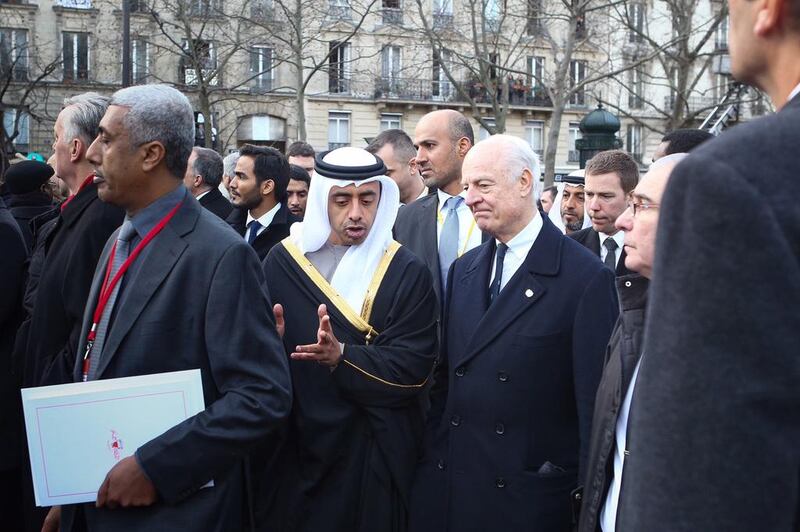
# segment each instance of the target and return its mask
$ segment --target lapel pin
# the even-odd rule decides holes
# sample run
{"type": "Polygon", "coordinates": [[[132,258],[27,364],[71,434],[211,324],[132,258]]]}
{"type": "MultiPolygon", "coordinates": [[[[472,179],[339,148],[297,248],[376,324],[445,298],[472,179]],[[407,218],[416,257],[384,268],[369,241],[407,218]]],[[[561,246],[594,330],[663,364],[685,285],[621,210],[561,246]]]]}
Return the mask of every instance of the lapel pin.
{"type": "Polygon", "coordinates": [[[525,296],[528,298],[529,298],[533,297],[534,293],[531,289],[527,289],[525,292],[525,296]]]}

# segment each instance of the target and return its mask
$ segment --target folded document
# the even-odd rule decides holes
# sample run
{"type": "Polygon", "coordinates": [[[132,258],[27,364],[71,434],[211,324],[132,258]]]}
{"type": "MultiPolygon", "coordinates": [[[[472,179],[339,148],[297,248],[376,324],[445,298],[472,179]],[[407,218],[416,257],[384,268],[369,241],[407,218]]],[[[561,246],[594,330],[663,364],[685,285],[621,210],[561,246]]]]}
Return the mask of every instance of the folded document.
{"type": "Polygon", "coordinates": [[[22,399],[37,507],[96,501],[97,492],[107,473],[117,462],[133,454],[139,447],[204,409],[204,402],[200,369],[185,371],[22,389],[22,399]]]}

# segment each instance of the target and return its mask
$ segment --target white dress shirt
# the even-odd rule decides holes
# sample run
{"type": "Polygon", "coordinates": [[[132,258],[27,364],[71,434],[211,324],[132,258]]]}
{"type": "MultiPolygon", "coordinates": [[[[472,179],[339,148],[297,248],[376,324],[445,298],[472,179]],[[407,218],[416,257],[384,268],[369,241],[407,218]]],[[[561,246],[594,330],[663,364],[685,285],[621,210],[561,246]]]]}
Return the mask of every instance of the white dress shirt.
{"type": "Polygon", "coordinates": [[[636,365],[617,419],[615,435],[616,442],[613,467],[613,475],[604,506],[601,510],[600,519],[601,528],[603,532],[615,532],[617,514],[626,449],[627,427],[632,398],[640,366],[644,355],[642,355],[636,365]]]}
{"type": "MultiPolygon", "coordinates": [[[[506,244],[508,248],[503,261],[503,268],[502,277],[500,281],[500,289],[501,291],[520,267],[529,253],[532,246],[539,234],[543,225],[542,217],[536,212],[533,219],[518,233],[506,244]]],[[[495,276],[496,266],[496,252],[493,260],[492,273],[489,280],[490,287],[495,276]]],[[[497,240],[495,244],[500,244],[497,240]]]]}
{"type": "MultiPolygon", "coordinates": [[[[462,201],[456,211],[459,223],[459,234],[458,257],[481,244],[482,240],[482,234],[475,221],[470,210],[466,205],[465,201],[462,201]]],[[[437,225],[437,249],[439,244],[442,230],[447,213],[445,207],[445,202],[453,196],[441,190],[437,190],[438,200],[437,225]]],[[[459,196],[466,199],[466,191],[462,191],[459,196]]]]}
{"type": "Polygon", "coordinates": [[[212,190],[210,189],[203,192],[195,197],[198,201],[207,194],[212,190]]]}
{"type": "Polygon", "coordinates": [[[791,100],[800,93],[800,84],[798,84],[790,93],[788,99],[787,97],[787,102],[791,100]]]}
{"type": "Polygon", "coordinates": [[[598,232],[600,243],[600,259],[604,263],[609,250],[603,245],[607,238],[612,238],[616,242],[617,246],[615,250],[615,258],[614,263],[616,268],[620,258],[624,243],[624,231],[621,230],[610,236],[602,232],[598,232]]]}
{"type": "MultiPolygon", "coordinates": [[[[261,226],[257,232],[256,236],[260,235],[271,223],[282,204],[278,203],[266,213],[257,219],[261,226]]],[[[251,214],[249,210],[248,213],[246,223],[247,228],[244,236],[245,240],[249,240],[251,230],[250,223],[256,219],[251,214]]]]}

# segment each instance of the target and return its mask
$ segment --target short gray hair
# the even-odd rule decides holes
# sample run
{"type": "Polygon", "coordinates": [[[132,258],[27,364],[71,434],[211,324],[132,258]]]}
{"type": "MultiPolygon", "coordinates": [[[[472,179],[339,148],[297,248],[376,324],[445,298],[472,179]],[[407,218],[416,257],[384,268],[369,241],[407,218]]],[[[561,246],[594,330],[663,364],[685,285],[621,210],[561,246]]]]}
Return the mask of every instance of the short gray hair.
{"type": "Polygon", "coordinates": [[[235,170],[236,165],[240,156],[239,151],[233,151],[223,158],[223,176],[233,177],[235,170]]]}
{"type": "Polygon", "coordinates": [[[195,147],[193,150],[195,154],[192,171],[196,175],[200,175],[204,183],[212,188],[219,186],[223,173],[223,161],[221,156],[214,150],[202,147],[195,147]]]}
{"type": "Polygon", "coordinates": [[[64,133],[62,137],[64,142],[70,142],[77,137],[84,142],[87,148],[99,134],[99,124],[108,107],[110,98],[94,92],[87,92],[63,99],[63,106],[64,113],[63,120],[64,133]]]}
{"type": "Polygon", "coordinates": [[[516,181],[521,177],[523,170],[527,168],[532,173],[532,188],[534,200],[538,199],[538,184],[541,173],[541,166],[538,156],[526,141],[518,137],[506,134],[495,134],[480,142],[476,145],[484,145],[484,149],[494,146],[504,151],[497,155],[508,179],[516,181]]]}
{"type": "Polygon", "coordinates": [[[194,118],[192,106],[186,96],[172,87],[162,84],[155,84],[128,87],[115,92],[111,99],[110,105],[127,107],[129,110],[122,122],[128,133],[132,146],[139,146],[148,142],[158,141],[164,145],[166,168],[177,178],[183,179],[194,142],[194,118]]]}

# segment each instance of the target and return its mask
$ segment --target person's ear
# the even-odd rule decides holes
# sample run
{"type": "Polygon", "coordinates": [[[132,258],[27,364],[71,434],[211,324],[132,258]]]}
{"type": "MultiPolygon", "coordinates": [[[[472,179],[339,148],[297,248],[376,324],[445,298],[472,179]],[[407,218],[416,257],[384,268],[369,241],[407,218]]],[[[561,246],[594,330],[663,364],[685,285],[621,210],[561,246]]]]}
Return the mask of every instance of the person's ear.
{"type": "Polygon", "coordinates": [[[763,37],[778,29],[781,24],[787,24],[791,15],[789,12],[790,8],[788,0],[757,0],[757,5],[753,8],[757,10],[753,28],[753,32],[756,36],[763,37]]]}
{"type": "Polygon", "coordinates": [[[70,143],[69,155],[71,163],[76,163],[84,156],[88,146],[85,146],[83,142],[78,138],[74,138],[70,143]]]}
{"type": "Polygon", "coordinates": [[[162,143],[157,141],[154,141],[144,144],[138,148],[143,153],[142,168],[146,173],[153,170],[161,164],[165,157],[165,149],[162,143]]]}
{"type": "Polygon", "coordinates": [[[267,196],[272,193],[275,188],[275,184],[274,180],[270,179],[266,179],[261,183],[260,187],[260,191],[262,196],[267,196]]]}
{"type": "Polygon", "coordinates": [[[466,155],[468,151],[472,148],[472,144],[467,137],[461,137],[458,142],[457,147],[457,153],[462,160],[466,155]]]}
{"type": "Polygon", "coordinates": [[[519,178],[518,182],[520,189],[520,197],[526,197],[532,193],[533,177],[531,171],[526,167],[519,178]]]}

